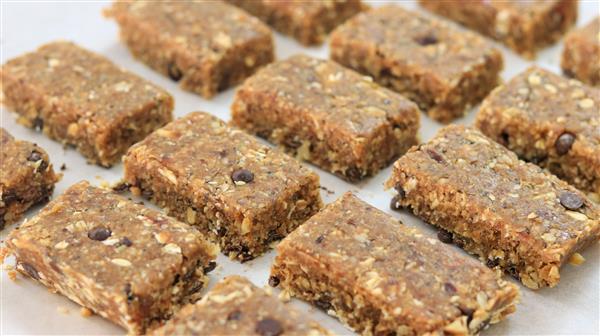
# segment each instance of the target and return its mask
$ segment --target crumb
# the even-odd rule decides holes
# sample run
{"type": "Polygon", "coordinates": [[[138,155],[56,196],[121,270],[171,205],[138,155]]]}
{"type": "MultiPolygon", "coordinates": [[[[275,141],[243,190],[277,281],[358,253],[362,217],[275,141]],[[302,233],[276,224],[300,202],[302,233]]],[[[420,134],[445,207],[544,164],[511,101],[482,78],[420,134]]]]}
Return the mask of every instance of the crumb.
{"type": "Polygon", "coordinates": [[[57,306],[57,311],[63,314],[69,314],[69,309],[65,307],[61,306],[59,306],[58,308],[57,306]]]}
{"type": "Polygon", "coordinates": [[[93,311],[86,307],[81,307],[80,312],[81,316],[86,318],[91,316],[93,315],[93,311]]]}
{"type": "Polygon", "coordinates": [[[13,269],[8,271],[8,275],[10,280],[15,281],[17,280],[17,272],[13,269]]]}
{"type": "Polygon", "coordinates": [[[324,191],[329,195],[332,195],[336,193],[332,190],[327,188],[328,187],[320,186],[320,189],[324,191]]]}
{"type": "Polygon", "coordinates": [[[285,302],[289,302],[291,298],[290,294],[287,290],[283,290],[279,293],[278,297],[281,301],[285,302]]]}
{"type": "Polygon", "coordinates": [[[67,168],[66,164],[64,163],[60,166],[60,170],[63,171],[65,171],[67,168]]]}

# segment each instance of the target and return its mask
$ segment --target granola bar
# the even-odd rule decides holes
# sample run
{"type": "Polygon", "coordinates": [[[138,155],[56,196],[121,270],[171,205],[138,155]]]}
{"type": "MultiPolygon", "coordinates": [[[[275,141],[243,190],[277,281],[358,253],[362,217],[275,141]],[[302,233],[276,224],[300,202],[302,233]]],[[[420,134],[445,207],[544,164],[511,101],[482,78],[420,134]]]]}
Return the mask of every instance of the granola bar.
{"type": "Polygon", "coordinates": [[[290,1],[255,0],[251,1],[243,0],[226,0],[256,16],[277,30],[285,34],[293,37],[306,46],[316,45],[321,44],[329,32],[352,16],[364,9],[360,0],[290,1]]]}
{"type": "Polygon", "coordinates": [[[258,19],[235,7],[219,1],[162,1],[158,2],[136,1],[117,1],[105,11],[105,15],[116,20],[120,27],[120,35],[134,56],[155,70],[179,82],[183,89],[197,93],[207,98],[240,82],[261,67],[274,59],[274,48],[272,34],[269,28],[258,19]]]}
{"type": "Polygon", "coordinates": [[[575,80],[570,80],[537,67],[531,67],[489,95],[482,104],[475,124],[484,134],[515,152],[522,159],[538,164],[580,189],[600,196],[600,90],[589,87],[575,80]]]}
{"type": "Polygon", "coordinates": [[[117,66],[104,57],[84,49],[72,43],[59,41],[42,46],[37,50],[11,60],[2,66],[1,78],[3,82],[4,104],[19,114],[18,121],[26,126],[40,130],[51,138],[76,147],[90,162],[108,167],[118,162],[129,146],[143,138],[172,119],[173,99],[167,92],[143,79],[117,66]]]}
{"type": "Polygon", "coordinates": [[[53,193],[54,186],[60,179],[60,174],[55,174],[53,167],[46,152],[35,144],[25,141],[16,140],[8,131],[0,127],[0,167],[2,172],[0,176],[0,230],[6,225],[18,221],[26,210],[36,204],[47,201],[53,193]]]}
{"type": "Polygon", "coordinates": [[[161,328],[152,333],[153,336],[170,335],[252,335],[266,336],[287,335],[333,335],[318,324],[296,310],[286,305],[263,290],[255,286],[246,278],[239,276],[230,276],[221,281],[198,302],[183,309],[161,328]]]}
{"type": "Polygon", "coordinates": [[[559,40],[576,22],[578,13],[578,0],[547,0],[517,1],[495,0],[490,1],[438,0],[419,0],[420,4],[426,9],[462,24],[478,32],[501,42],[528,59],[533,59],[538,50],[559,40]]]}
{"type": "Polygon", "coordinates": [[[516,286],[501,279],[500,273],[490,270],[476,260],[463,255],[432,238],[428,238],[417,230],[405,226],[392,217],[358,199],[350,193],[346,193],[292,233],[277,247],[278,253],[271,270],[270,284],[279,286],[292,295],[311,302],[318,307],[337,317],[363,335],[457,335],[476,334],[490,323],[496,323],[514,311],[519,292],[516,286]]]}
{"type": "Polygon", "coordinates": [[[70,299],[135,334],[143,333],[148,327],[167,318],[182,305],[200,299],[200,290],[209,282],[205,272],[214,268],[217,247],[207,242],[196,229],[105,190],[91,186],[88,182],[82,181],[72,186],[62,195],[50,203],[35,217],[13,231],[6,240],[8,251],[16,257],[17,268],[21,273],[66,296],[70,299]]]}
{"type": "Polygon", "coordinates": [[[373,175],[417,143],[417,133],[419,125],[419,111],[417,106],[401,96],[374,83],[366,78],[331,61],[321,60],[298,54],[286,60],[269,65],[247,80],[237,92],[232,108],[232,124],[275,142],[297,158],[309,161],[350,181],[357,181],[366,176],[373,175]]]}
{"type": "Polygon", "coordinates": [[[499,74],[503,66],[502,54],[492,44],[477,34],[462,29],[453,23],[433,18],[392,5],[387,5],[357,15],[333,31],[331,39],[331,58],[343,65],[372,76],[376,82],[389,87],[417,103],[431,118],[443,122],[448,122],[465,114],[469,107],[481,101],[498,83],[500,79],[499,74]]]}
{"type": "Polygon", "coordinates": [[[219,243],[223,252],[233,258],[244,261],[254,258],[267,250],[272,242],[281,239],[320,209],[322,205],[319,186],[319,177],[291,157],[261,144],[254,138],[237,129],[231,128],[219,119],[203,112],[193,112],[157,131],[131,148],[125,157],[125,182],[130,183],[132,192],[141,194],[151,199],[173,216],[194,225],[214,241],[219,243]]]}
{"type": "Polygon", "coordinates": [[[590,85],[600,85],[600,16],[596,18],[583,27],[569,33],[566,38],[561,61],[561,67],[565,75],[579,80],[590,85]]]}
{"type": "Polygon", "coordinates": [[[433,140],[418,147],[414,147],[394,164],[394,171],[385,186],[395,188],[399,194],[394,198],[395,205],[410,208],[414,214],[443,230],[444,236],[469,252],[479,256],[491,267],[499,267],[518,279],[526,286],[533,289],[557,285],[560,279],[559,268],[572,258],[578,258],[577,252],[600,238],[600,207],[587,198],[584,194],[535,165],[519,160],[515,154],[501,145],[494,142],[475,129],[452,125],[442,129],[433,140]]]}

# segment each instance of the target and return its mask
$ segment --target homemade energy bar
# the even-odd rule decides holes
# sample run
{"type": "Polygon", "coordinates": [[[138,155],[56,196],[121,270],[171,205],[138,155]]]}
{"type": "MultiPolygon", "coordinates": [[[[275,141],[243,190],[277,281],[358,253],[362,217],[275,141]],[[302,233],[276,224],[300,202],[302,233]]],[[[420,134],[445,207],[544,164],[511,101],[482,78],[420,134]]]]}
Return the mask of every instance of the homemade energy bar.
{"type": "Polygon", "coordinates": [[[589,85],[600,85],[600,17],[597,17],[582,28],[573,31],[568,34],[565,40],[561,63],[562,71],[569,77],[575,78],[589,85]]]}
{"type": "Polygon", "coordinates": [[[513,151],[522,159],[539,165],[578,188],[595,194],[600,201],[600,90],[586,86],[575,80],[570,80],[537,67],[532,67],[494,91],[483,102],[476,120],[476,125],[484,134],[513,151]]]}
{"type": "Polygon", "coordinates": [[[444,128],[428,143],[413,148],[395,163],[393,173],[386,186],[395,188],[398,193],[394,200],[396,207],[409,207],[415,215],[440,228],[447,241],[452,241],[469,252],[477,255],[491,267],[499,267],[518,279],[526,286],[533,289],[556,285],[560,280],[559,268],[568,261],[582,258],[577,252],[600,239],[600,208],[579,191],[535,165],[521,161],[513,152],[494,142],[475,129],[452,125],[444,128]]]}
{"type": "Polygon", "coordinates": [[[105,11],[105,15],[115,19],[120,27],[120,35],[134,56],[152,68],[178,82],[183,89],[197,93],[207,98],[242,81],[260,67],[274,60],[274,47],[271,30],[258,19],[235,7],[219,1],[205,1],[201,2],[185,1],[138,2],[124,1],[117,1],[105,11]]]}
{"type": "Polygon", "coordinates": [[[8,251],[16,257],[17,269],[25,275],[64,295],[79,304],[123,327],[131,333],[140,334],[154,323],[168,318],[182,305],[200,299],[200,290],[209,282],[205,272],[214,268],[217,247],[211,244],[194,228],[105,190],[94,187],[83,181],[72,186],[62,195],[50,203],[35,217],[13,231],[6,240],[8,251]]]}
{"type": "Polygon", "coordinates": [[[18,121],[26,126],[40,130],[53,139],[75,147],[92,163],[108,167],[120,161],[121,157],[130,146],[161,126],[172,120],[173,99],[167,92],[143,79],[117,66],[107,59],[68,42],[55,42],[43,46],[33,52],[11,60],[2,66],[1,77],[5,105],[20,115],[18,121]]]}
{"type": "Polygon", "coordinates": [[[17,140],[3,128],[0,127],[0,226],[0,231],[6,225],[18,221],[26,210],[38,203],[47,201],[53,193],[54,186],[60,179],[60,174],[55,174],[46,152],[35,144],[25,141],[17,140]]]}
{"type": "Polygon", "coordinates": [[[459,335],[476,334],[490,323],[496,323],[514,311],[519,292],[516,286],[501,279],[500,273],[489,269],[474,259],[464,255],[433,238],[429,238],[415,229],[407,227],[392,217],[358,199],[350,193],[346,193],[293,232],[277,246],[278,254],[271,270],[270,284],[279,286],[292,295],[308,301],[338,318],[363,335],[459,335]]]}
{"type": "Polygon", "coordinates": [[[286,60],[269,65],[247,80],[237,92],[232,108],[232,124],[265,138],[279,145],[298,158],[309,161],[352,182],[374,174],[417,143],[417,133],[419,126],[419,109],[415,104],[397,94],[374,83],[366,78],[331,61],[321,60],[298,54],[286,60]]]}
{"type": "Polygon", "coordinates": [[[246,279],[240,276],[230,276],[218,283],[197,303],[184,308],[162,327],[153,332],[152,336],[171,335],[250,335],[267,336],[290,335],[333,335],[318,324],[307,317],[256,286],[246,279]]]}
{"type": "Polygon", "coordinates": [[[469,107],[479,102],[497,85],[500,79],[499,74],[503,66],[502,54],[492,44],[479,35],[465,30],[452,23],[433,18],[392,5],[386,5],[355,16],[339,27],[332,34],[330,46],[331,58],[341,64],[373,77],[376,82],[389,87],[417,103],[431,118],[443,122],[448,122],[465,114],[469,107]]]}
{"type": "Polygon", "coordinates": [[[168,214],[194,225],[214,241],[219,243],[223,252],[233,258],[244,261],[254,258],[266,251],[271,243],[282,238],[319,210],[322,205],[319,186],[319,177],[291,157],[259,143],[257,139],[237,129],[231,128],[219,119],[203,112],[193,112],[157,131],[131,148],[125,157],[125,182],[131,186],[132,192],[141,194],[163,207],[168,214]]]}
{"type": "Polygon", "coordinates": [[[540,0],[518,1],[496,0],[484,1],[444,0],[419,0],[421,5],[432,12],[444,16],[480,33],[498,40],[526,58],[531,59],[535,57],[536,51],[557,41],[563,36],[565,32],[576,23],[578,12],[578,0],[540,0]]]}
{"type": "Polygon", "coordinates": [[[277,30],[285,34],[293,37],[304,45],[308,46],[321,44],[329,32],[349,18],[365,8],[359,0],[291,1],[256,0],[226,0],[247,11],[251,14],[256,16],[277,30]]]}

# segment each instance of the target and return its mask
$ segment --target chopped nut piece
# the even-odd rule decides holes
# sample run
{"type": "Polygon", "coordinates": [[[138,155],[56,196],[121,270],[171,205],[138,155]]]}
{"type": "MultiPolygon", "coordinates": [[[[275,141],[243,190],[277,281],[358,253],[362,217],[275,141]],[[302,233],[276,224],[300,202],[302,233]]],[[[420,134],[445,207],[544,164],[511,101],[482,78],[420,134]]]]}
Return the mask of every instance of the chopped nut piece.
{"type": "Polygon", "coordinates": [[[569,259],[569,263],[573,265],[580,265],[584,263],[585,262],[585,258],[579,253],[573,253],[569,259]]]}

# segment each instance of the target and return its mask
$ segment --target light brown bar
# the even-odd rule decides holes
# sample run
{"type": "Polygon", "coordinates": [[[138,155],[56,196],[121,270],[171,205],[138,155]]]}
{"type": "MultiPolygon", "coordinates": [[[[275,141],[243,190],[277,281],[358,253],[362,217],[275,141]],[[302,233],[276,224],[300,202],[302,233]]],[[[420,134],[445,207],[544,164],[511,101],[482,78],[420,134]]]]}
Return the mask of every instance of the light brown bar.
{"type": "Polygon", "coordinates": [[[596,86],[600,85],[600,15],[583,27],[569,33],[566,38],[564,44],[564,48],[561,60],[561,68],[566,76],[577,79],[587,84],[596,86]]]}

